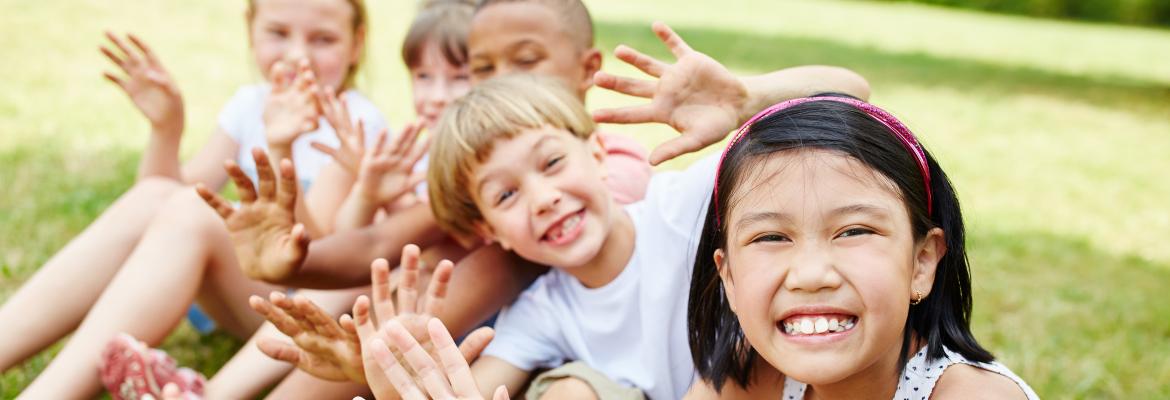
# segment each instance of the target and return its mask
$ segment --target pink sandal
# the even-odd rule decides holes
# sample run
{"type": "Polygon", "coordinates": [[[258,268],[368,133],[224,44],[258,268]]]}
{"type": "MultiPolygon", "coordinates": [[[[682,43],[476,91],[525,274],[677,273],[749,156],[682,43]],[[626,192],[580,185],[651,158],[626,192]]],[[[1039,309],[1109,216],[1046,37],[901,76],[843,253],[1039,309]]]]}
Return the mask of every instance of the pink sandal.
{"type": "Polygon", "coordinates": [[[174,383],[183,394],[182,398],[201,398],[206,379],[200,374],[188,368],[178,368],[176,362],[163,351],[149,348],[146,344],[127,334],[118,334],[105,346],[99,366],[101,381],[114,400],[140,400],[149,395],[154,398],[161,398],[165,385],[174,383]]]}

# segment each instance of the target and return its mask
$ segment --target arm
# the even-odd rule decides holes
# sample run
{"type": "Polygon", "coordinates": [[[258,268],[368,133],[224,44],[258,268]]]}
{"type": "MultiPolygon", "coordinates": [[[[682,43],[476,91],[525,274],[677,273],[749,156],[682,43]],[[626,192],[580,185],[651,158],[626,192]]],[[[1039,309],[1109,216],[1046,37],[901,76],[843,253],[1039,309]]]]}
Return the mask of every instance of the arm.
{"type": "Polygon", "coordinates": [[[387,133],[384,129],[378,136],[374,145],[363,150],[356,181],[338,213],[334,225],[335,230],[350,230],[369,225],[373,220],[378,210],[389,206],[402,196],[408,193],[425,179],[425,174],[420,171],[414,171],[414,165],[426,154],[428,140],[418,141],[421,124],[415,123],[408,125],[386,146],[387,133]]]}
{"type": "Polygon", "coordinates": [[[119,51],[117,52],[105,46],[100,47],[101,52],[127,76],[121,77],[108,72],[103,75],[122,89],[140,111],[150,121],[152,133],[146,150],[140,163],[138,173],[139,179],[148,176],[158,176],[182,181],[178,154],[184,126],[184,114],[182,97],[176,84],[149,46],[134,35],[127,35],[127,39],[134,45],[133,50],[117,36],[107,31],[106,36],[119,51]]]}
{"type": "Polygon", "coordinates": [[[596,110],[593,118],[599,122],[627,124],[653,122],[668,124],[682,135],[656,147],[650,155],[650,162],[655,165],[683,154],[696,151],[719,141],[761,109],[783,100],[826,92],[840,92],[865,99],[869,96],[868,83],[857,74],[842,68],[818,66],[795,67],[753,77],[737,77],[716,60],[691,48],[684,40],[663,23],[655,23],[653,29],[676,58],[675,64],[668,64],[625,46],[618,46],[614,55],[658,80],[652,81],[615,76],[602,72],[597,73],[594,80],[598,86],[632,96],[652,99],[650,104],[623,108],[596,110]]]}
{"type": "MultiPolygon", "coordinates": [[[[302,133],[316,131],[321,112],[316,94],[321,90],[307,60],[303,58],[296,67],[296,73],[294,78],[289,77],[292,67],[282,62],[275,63],[270,72],[271,92],[264,107],[263,118],[267,142],[272,159],[279,161],[284,160],[293,160],[293,143],[302,133]]],[[[301,222],[309,236],[314,237],[325,236],[321,221],[317,221],[309,211],[301,195],[297,195],[294,202],[296,219],[301,222]]],[[[304,193],[298,182],[294,182],[295,191],[304,193]]]]}

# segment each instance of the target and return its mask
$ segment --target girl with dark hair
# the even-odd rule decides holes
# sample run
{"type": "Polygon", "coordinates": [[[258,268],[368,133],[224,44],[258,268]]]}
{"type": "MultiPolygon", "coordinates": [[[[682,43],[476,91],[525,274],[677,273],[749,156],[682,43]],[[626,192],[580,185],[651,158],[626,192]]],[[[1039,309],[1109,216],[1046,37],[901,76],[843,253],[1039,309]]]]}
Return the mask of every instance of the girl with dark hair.
{"type": "Polygon", "coordinates": [[[956,194],[942,169],[898,120],[877,107],[849,97],[828,95],[792,100],[775,105],[748,121],[732,140],[720,161],[695,259],[688,308],[689,344],[701,382],[690,393],[696,397],[713,397],[746,391],[752,398],[812,399],[827,398],[1036,398],[1035,393],[977,342],[969,329],[972,300],[969,268],[964,246],[964,227],[956,194]]]}

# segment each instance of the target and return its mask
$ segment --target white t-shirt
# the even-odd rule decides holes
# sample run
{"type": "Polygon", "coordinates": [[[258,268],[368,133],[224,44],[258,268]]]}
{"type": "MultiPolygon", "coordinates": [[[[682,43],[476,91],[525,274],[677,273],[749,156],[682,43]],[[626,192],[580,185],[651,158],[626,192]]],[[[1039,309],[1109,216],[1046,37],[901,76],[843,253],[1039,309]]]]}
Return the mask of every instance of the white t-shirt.
{"type": "MultiPolygon", "coordinates": [[[[265,103],[272,87],[267,84],[255,84],[242,87],[237,91],[220,112],[217,123],[239,146],[237,161],[245,173],[255,182],[257,178],[255,164],[251,154],[252,149],[256,147],[268,149],[263,119],[265,103]]],[[[317,130],[303,134],[293,142],[293,162],[303,190],[307,190],[315,180],[321,168],[333,161],[331,157],[312,148],[309,143],[321,142],[332,147],[340,146],[332,127],[321,117],[317,130]]],[[[372,144],[378,132],[387,126],[386,121],[372,102],[355,90],[351,89],[341,94],[347,103],[353,121],[363,120],[367,144],[372,144]]]]}
{"type": "Polygon", "coordinates": [[[553,368],[569,361],[581,361],[620,383],[641,389],[652,399],[676,399],[682,397],[695,378],[686,330],[687,302],[692,269],[718,160],[716,155],[699,161],[684,171],[664,172],[652,176],[645,200],[624,207],[635,227],[635,246],[631,259],[619,276],[602,288],[588,289],[566,272],[554,269],[537,279],[513,304],[501,311],[495,325],[496,336],[483,354],[499,358],[523,370],[531,371],[540,368],[553,368]]]}

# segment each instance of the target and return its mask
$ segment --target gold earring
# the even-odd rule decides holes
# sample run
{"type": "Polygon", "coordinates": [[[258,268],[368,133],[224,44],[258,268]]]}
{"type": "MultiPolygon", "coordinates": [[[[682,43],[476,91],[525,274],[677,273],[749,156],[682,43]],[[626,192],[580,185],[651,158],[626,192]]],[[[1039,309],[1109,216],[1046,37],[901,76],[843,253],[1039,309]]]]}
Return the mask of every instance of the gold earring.
{"type": "Polygon", "coordinates": [[[917,290],[914,291],[915,296],[914,300],[912,300],[910,304],[913,305],[917,305],[921,303],[925,296],[921,291],[917,290]]]}

